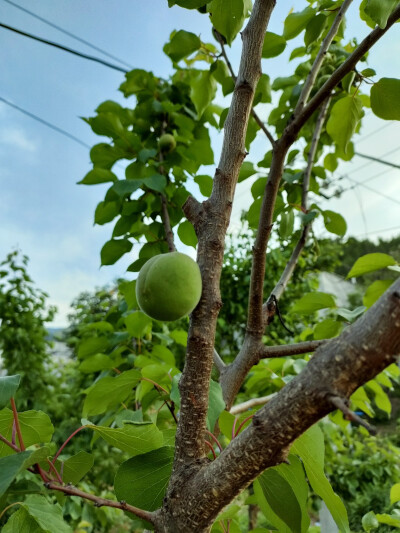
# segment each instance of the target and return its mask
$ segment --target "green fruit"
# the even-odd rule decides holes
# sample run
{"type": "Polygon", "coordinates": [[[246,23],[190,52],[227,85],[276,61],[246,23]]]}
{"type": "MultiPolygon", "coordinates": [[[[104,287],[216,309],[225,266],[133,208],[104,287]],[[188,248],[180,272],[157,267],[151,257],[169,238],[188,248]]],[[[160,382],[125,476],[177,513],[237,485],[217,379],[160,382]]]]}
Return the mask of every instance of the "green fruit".
{"type": "Polygon", "coordinates": [[[138,303],[142,311],[155,320],[169,321],[177,320],[192,312],[200,300],[202,289],[202,283],[200,271],[196,262],[187,255],[177,252],[172,252],[151,257],[140,270],[136,285],[136,294],[138,303]]]}
{"type": "Polygon", "coordinates": [[[176,141],[173,135],[172,134],[168,134],[166,133],[161,136],[158,143],[161,151],[166,153],[170,152],[174,150],[176,146],[176,141]]]}

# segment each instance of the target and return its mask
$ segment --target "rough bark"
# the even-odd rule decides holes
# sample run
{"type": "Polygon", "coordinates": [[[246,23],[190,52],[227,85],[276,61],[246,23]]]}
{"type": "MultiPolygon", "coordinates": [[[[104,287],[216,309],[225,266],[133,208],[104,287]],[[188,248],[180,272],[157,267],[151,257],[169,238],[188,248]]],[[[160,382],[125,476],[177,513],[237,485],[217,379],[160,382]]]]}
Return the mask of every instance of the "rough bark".
{"type": "Polygon", "coordinates": [[[338,337],[318,348],[305,370],[288,384],[262,408],[256,413],[250,426],[231,442],[227,448],[212,462],[204,465],[196,474],[190,474],[184,479],[185,489],[177,498],[169,498],[165,508],[155,517],[156,531],[160,533],[187,532],[206,533],[222,508],[227,504],[265,469],[279,464],[286,459],[291,445],[302,433],[327,414],[335,409],[335,397],[346,401],[357,388],[373,378],[396,359],[400,351],[400,280],[397,280],[375,305],[370,308],[356,323],[350,326],[338,337]]]}

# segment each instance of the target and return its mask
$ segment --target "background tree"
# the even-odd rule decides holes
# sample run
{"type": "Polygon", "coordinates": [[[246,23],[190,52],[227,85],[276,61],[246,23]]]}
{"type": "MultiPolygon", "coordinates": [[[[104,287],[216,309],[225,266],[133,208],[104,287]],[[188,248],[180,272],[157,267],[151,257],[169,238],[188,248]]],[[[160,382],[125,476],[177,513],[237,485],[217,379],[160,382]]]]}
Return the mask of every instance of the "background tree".
{"type": "MultiPolygon", "coordinates": [[[[127,269],[136,273],[150,257],[174,250],[176,234],[183,243],[195,247],[204,285],[201,300],[192,314],[187,335],[181,324],[158,324],[136,309],[133,280],[120,288],[124,298],[103,320],[88,324],[79,345],[80,369],[95,376],[83,402],[82,423],[53,455],[46,447],[31,450],[26,447],[51,440],[51,427],[38,438],[23,432],[17,411],[3,410],[5,424],[0,429],[4,450],[17,452],[2,459],[6,488],[26,465],[41,477],[46,489],[131,513],[159,532],[199,532],[240,530],[240,505],[224,509],[252,483],[251,505],[257,503],[266,518],[264,529],[307,531],[311,522],[307,507],[308,484],[325,501],[341,531],[349,531],[346,509],[323,474],[324,443],[322,431],[315,423],[337,409],[342,413],[333,415],[337,424],[347,424],[342,416],[372,430],[369,424],[349,409],[349,400],[368,414],[372,397],[382,407],[388,401],[383,386],[391,387],[391,378],[397,375],[394,362],[400,348],[400,281],[382,280],[367,289],[363,309],[339,309],[332,295],[309,291],[287,307],[297,322],[295,342],[271,343],[270,324],[284,307],[285,291],[312,233],[311,222],[321,216],[328,231],[343,237],[347,226],[340,214],[318,207],[319,186],[338,158],[352,159],[351,138],[359,127],[365,106],[384,119],[400,118],[399,80],[385,78],[373,83],[370,100],[362,91],[375,71],[358,65],[400,17],[399,2],[362,1],[360,17],[374,28],[361,43],[343,43],[344,14],[352,1],[312,0],[300,11],[287,15],[282,36],[266,30],[275,2],[271,0],[235,0],[230,11],[222,0],[169,2],[209,13],[216,43],[203,43],[197,35],[181,30],[173,33],[163,50],[171,58],[175,72],[168,81],[146,71],[132,70],[120,88],[126,97],[134,96],[134,108],[125,108],[112,101],[103,102],[87,122],[95,133],[108,137],[110,142],[97,144],[90,152],[93,168],[83,179],[82,184],[112,183],[95,212],[95,222],[102,225],[117,218],[111,238],[101,250],[102,265],[112,264],[139,243],[138,259],[127,269]],[[222,302],[220,284],[227,231],[237,182],[256,175],[252,190],[254,200],[244,218],[254,231],[246,326],[239,352],[224,361],[215,349],[215,336],[222,302]],[[129,456],[118,469],[113,485],[119,502],[89,493],[67,483],[77,483],[88,468],[77,468],[74,456],[60,462],[60,455],[76,433],[86,430],[129,456]],[[261,59],[279,55],[291,39],[304,32],[304,46],[294,49],[290,59],[302,58],[290,76],[272,81],[261,69],[261,59]],[[214,164],[209,127],[223,128],[223,145],[214,178],[199,173],[200,166],[214,164]],[[289,259],[273,281],[267,248],[271,238],[279,239],[289,259]],[[234,73],[226,50],[240,31],[243,45],[239,71],[234,73]],[[256,166],[250,160],[252,142],[260,129],[265,136],[268,149],[256,166]],[[222,109],[213,103],[218,86],[225,96],[232,94],[229,108],[222,109]],[[259,117],[257,105],[274,102],[266,123],[259,117]],[[111,169],[118,160],[128,160],[124,178],[119,178],[111,169]],[[275,391],[265,399],[254,398],[267,381],[275,391]],[[241,387],[250,397],[250,403],[234,405],[241,387]],[[180,376],[179,347],[186,347],[184,368],[180,376]],[[314,328],[315,311],[329,309],[314,328]],[[199,186],[204,202],[194,198],[194,184],[199,186]],[[174,136],[175,146],[160,141],[167,134],[174,136]],[[273,290],[265,296],[264,283],[266,275],[273,290]],[[220,375],[211,380],[213,363],[220,375]],[[206,62],[207,68],[197,69],[198,62],[206,62]]],[[[28,497],[3,529],[10,532],[27,519],[42,527],[38,507],[54,520],[54,530],[66,531],[60,508],[50,505],[43,494],[28,497]]],[[[400,270],[395,258],[387,254],[368,254],[358,259],[347,276],[355,277],[381,269],[400,270]]],[[[400,526],[397,516],[368,514],[363,526],[371,528],[382,522],[400,526]]],[[[3,404],[13,396],[18,386],[18,377],[3,379],[3,404]]]]}

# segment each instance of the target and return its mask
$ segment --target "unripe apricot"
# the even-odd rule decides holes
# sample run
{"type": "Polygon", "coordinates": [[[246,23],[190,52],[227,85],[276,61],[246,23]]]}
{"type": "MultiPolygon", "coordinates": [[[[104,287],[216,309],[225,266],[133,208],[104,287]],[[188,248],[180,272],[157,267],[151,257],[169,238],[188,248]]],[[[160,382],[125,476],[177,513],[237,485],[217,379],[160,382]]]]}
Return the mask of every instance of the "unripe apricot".
{"type": "Polygon", "coordinates": [[[176,146],[176,141],[173,135],[172,134],[164,133],[160,138],[158,143],[161,151],[166,153],[170,152],[174,150],[176,146]]]}
{"type": "Polygon", "coordinates": [[[136,294],[138,303],[142,311],[155,320],[169,321],[177,320],[192,312],[200,300],[202,289],[202,283],[200,270],[196,262],[188,256],[179,252],[172,252],[153,257],[147,261],[140,271],[136,284],[136,294]]]}

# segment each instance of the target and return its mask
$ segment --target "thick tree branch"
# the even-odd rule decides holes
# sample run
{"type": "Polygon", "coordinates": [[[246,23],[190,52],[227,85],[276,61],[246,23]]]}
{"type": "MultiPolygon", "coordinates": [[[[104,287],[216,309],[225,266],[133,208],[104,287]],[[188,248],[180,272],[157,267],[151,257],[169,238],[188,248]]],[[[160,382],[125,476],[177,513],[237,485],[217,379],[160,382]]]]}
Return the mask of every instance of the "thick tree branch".
{"type": "Polygon", "coordinates": [[[297,116],[302,110],[307,102],[315,82],[316,78],[329,48],[339,29],[339,27],[343,20],[345,13],[353,0],[344,0],[344,1],[335,18],[333,23],[321,45],[320,49],[309,73],[307,77],[294,112],[294,116],[297,116]]]}
{"type": "Polygon", "coordinates": [[[392,13],[389,18],[385,28],[376,27],[359,45],[355,50],[340,66],[297,115],[293,119],[286,128],[280,140],[286,143],[292,143],[296,138],[301,128],[332,91],[337,84],[350,72],[354,69],[356,65],[362,58],[372,47],[396,22],[400,17],[400,4],[392,13]]]}
{"type": "Polygon", "coordinates": [[[115,508],[132,513],[138,517],[153,524],[154,522],[154,513],[143,510],[130,505],[123,501],[119,502],[103,498],[84,492],[69,484],[65,485],[61,485],[55,482],[48,482],[44,484],[47,489],[58,491],[70,496],[75,496],[92,501],[96,507],[101,507],[105,506],[115,508]]]}
{"type": "Polygon", "coordinates": [[[204,442],[210,377],[212,368],[216,322],[221,303],[219,283],[223,260],[225,236],[229,222],[235,189],[241,165],[245,156],[245,138],[255,90],[261,71],[261,53],[265,33],[270,16],[275,4],[275,0],[256,0],[248,24],[242,34],[243,46],[241,62],[229,112],[224,127],[224,140],[219,164],[215,174],[211,197],[200,205],[190,200],[184,206],[185,213],[194,225],[199,240],[197,260],[201,271],[203,283],[203,293],[197,308],[193,311],[189,330],[186,362],[179,386],[182,400],[176,440],[176,450],[173,472],[167,494],[168,505],[172,508],[182,494],[183,486],[181,476],[190,475],[208,461],[204,442]]]}
{"type": "Polygon", "coordinates": [[[273,398],[255,414],[251,425],[232,441],[229,445],[215,460],[192,477],[186,479],[185,496],[179,508],[179,501],[175,502],[177,506],[176,531],[195,531],[199,533],[206,533],[220,510],[264,470],[286,460],[291,444],[312,425],[337,407],[331,402],[333,397],[348,399],[357,388],[372,379],[386,367],[395,361],[395,357],[400,353],[400,278],[386,292],[357,322],[346,328],[342,334],[319,348],[302,373],[295,377],[273,398]]]}

